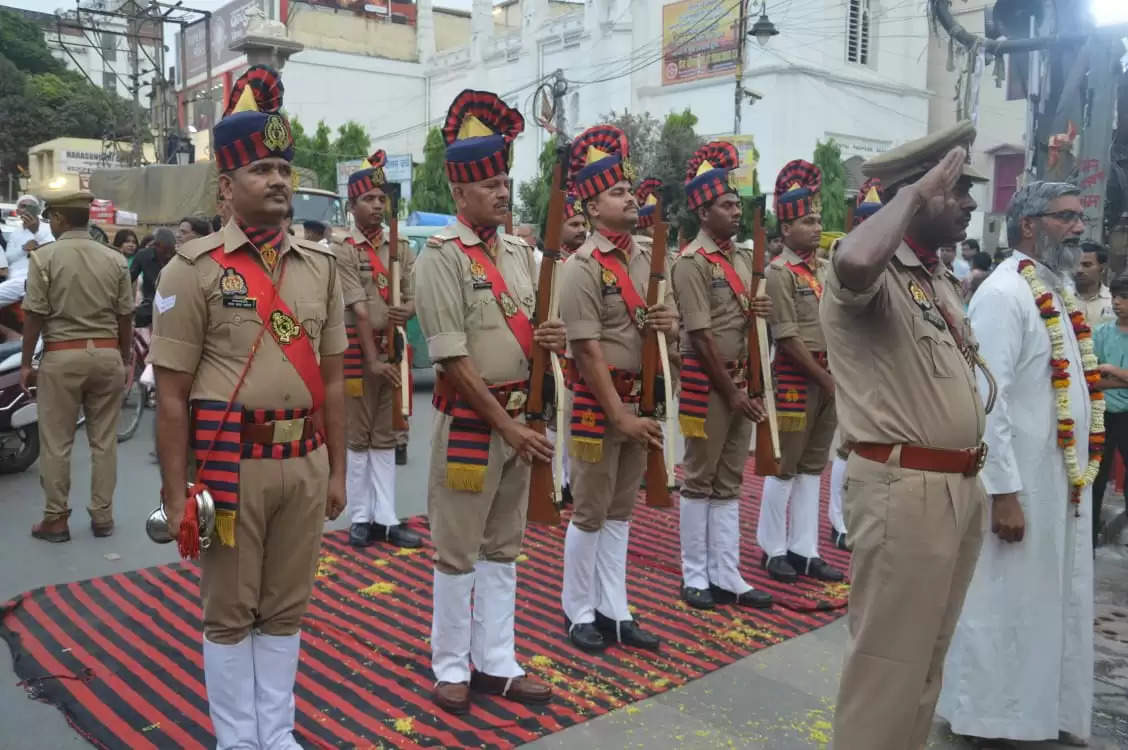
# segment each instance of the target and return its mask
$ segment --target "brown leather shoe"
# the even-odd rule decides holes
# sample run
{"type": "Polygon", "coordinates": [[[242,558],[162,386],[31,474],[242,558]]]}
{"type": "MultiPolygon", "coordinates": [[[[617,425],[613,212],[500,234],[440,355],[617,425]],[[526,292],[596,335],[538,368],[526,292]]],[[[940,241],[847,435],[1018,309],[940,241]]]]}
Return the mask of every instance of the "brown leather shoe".
{"type": "Polygon", "coordinates": [[[437,682],[433,692],[433,700],[441,709],[454,714],[464,714],[468,712],[470,707],[469,686],[464,682],[455,683],[445,682],[437,682]]]}
{"type": "Polygon", "coordinates": [[[70,541],[70,533],[66,516],[54,519],[45,519],[33,526],[31,532],[32,536],[49,542],[58,543],[70,541]]]}
{"type": "Polygon", "coordinates": [[[511,678],[498,677],[475,671],[471,675],[470,686],[473,691],[504,697],[513,701],[526,704],[541,704],[546,703],[550,700],[552,691],[549,685],[531,676],[526,676],[511,678]]]}
{"type": "Polygon", "coordinates": [[[114,524],[113,520],[101,523],[91,521],[91,527],[94,537],[108,537],[112,535],[114,530],[114,524]]]}

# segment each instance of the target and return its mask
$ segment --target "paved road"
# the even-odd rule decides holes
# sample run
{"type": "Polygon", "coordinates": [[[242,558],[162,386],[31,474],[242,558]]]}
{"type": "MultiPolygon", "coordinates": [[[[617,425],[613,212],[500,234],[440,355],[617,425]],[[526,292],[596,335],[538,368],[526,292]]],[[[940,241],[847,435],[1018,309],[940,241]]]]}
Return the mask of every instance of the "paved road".
{"type": "MultiPolygon", "coordinates": [[[[802,750],[827,747],[846,631],[843,619],[835,624],[759,652],[692,683],[545,738],[529,746],[547,750],[571,748],[767,748],[771,750],[802,750]]],[[[89,481],[89,454],[81,432],[74,453],[72,498],[79,499],[71,520],[72,542],[54,546],[30,538],[29,529],[43,511],[37,471],[0,479],[0,601],[37,586],[72,581],[175,561],[175,547],[153,545],[143,533],[143,520],[158,502],[159,474],[147,455],[152,445],[152,416],[148,413],[136,437],[119,447],[119,487],[115,498],[116,534],[108,539],[93,539],[81,499],[89,481]]],[[[1111,615],[1128,602],[1128,554],[1121,548],[1103,548],[1098,558],[1098,617],[1106,616],[1098,643],[1098,700],[1093,747],[1102,750],[1128,746],[1128,644],[1128,620],[1111,615]]],[[[9,659],[0,654],[0,750],[34,750],[87,747],[56,708],[29,700],[16,682],[9,659]]],[[[400,515],[424,513],[428,443],[431,415],[428,392],[416,396],[409,465],[396,476],[400,515]]],[[[929,748],[965,748],[938,725],[929,748]]],[[[1028,749],[1058,747],[1044,743],[1028,749]]],[[[346,525],[341,519],[332,528],[346,525]]]]}

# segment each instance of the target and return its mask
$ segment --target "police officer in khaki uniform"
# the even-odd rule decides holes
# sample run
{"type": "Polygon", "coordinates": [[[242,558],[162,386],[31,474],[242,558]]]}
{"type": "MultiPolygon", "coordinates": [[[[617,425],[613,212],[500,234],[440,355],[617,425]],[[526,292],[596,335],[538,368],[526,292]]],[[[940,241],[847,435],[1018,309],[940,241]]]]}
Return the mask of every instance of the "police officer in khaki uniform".
{"type": "Polygon", "coordinates": [[[43,520],[32,527],[32,536],[51,542],[69,542],[70,459],[79,408],[84,411],[92,464],[90,512],[93,535],[105,538],[113,533],[112,501],[116,483],[116,434],[124,377],[123,361],[128,361],[131,353],[133,296],[128,269],[122,254],[89,238],[87,227],[92,196],[88,191],[48,197],[45,212],[56,240],[30,252],[25,295],[21,384],[26,388],[37,381],[38,391],[41,483],[47,496],[43,520]],[[42,333],[45,351],[37,375],[32,368],[33,352],[42,333]]]}
{"type": "Polygon", "coordinates": [[[209,708],[219,748],[299,748],[293,737],[294,685],[300,650],[300,624],[311,594],[324,517],[335,518],[344,507],[345,461],[342,355],[346,347],[342,296],[337,262],[329,247],[290,237],[282,227],[291,202],[293,142],[288,124],[280,114],[283,87],[274,70],[254,65],[235,83],[225,115],[213,130],[219,185],[233,216],[220,231],[184,244],[163,270],[154,301],[154,327],[151,350],[158,384],[158,450],[163,484],[162,499],[169,523],[185,551],[197,534],[194,496],[186,497],[186,464],[194,457],[196,485],[208,488],[216,507],[216,537],[202,555],[203,659],[209,708]]]}
{"type": "Polygon", "coordinates": [[[845,576],[820,558],[818,552],[819,500],[821,475],[826,465],[835,428],[834,381],[826,367],[826,349],[818,313],[826,262],[817,256],[821,233],[821,174],[817,166],[798,159],[786,164],[778,175],[775,190],[776,211],[785,248],[768,266],[765,286],[773,305],[771,328],[776,347],[773,364],[780,435],[781,458],[778,477],[765,477],[756,539],[763,552],[762,563],[773,579],[790,584],[801,575],[829,582],[842,581],[845,576]]]}
{"type": "Polygon", "coordinates": [[[627,601],[626,569],[630,519],[645,467],[647,446],[661,447],[662,429],[658,422],[638,416],[642,343],[647,328],[672,338],[676,336],[676,316],[671,291],[665,303],[647,308],[645,299],[650,273],[650,252],[631,237],[639,211],[632,190],[627,137],[615,126],[602,125],[588,129],[572,143],[571,177],[592,226],[592,234],[563,266],[561,314],[568,330],[570,410],[570,463],[574,510],[565,537],[562,601],[566,628],[573,645],[590,652],[602,649],[612,642],[656,651],[661,644],[657,637],[642,630],[634,620],[627,601]]]}
{"type": "Polygon", "coordinates": [[[974,138],[974,128],[968,122],[898,148],[868,162],[862,171],[881,180],[885,205],[840,242],[820,305],[831,366],[838,384],[837,408],[844,432],[852,439],[843,509],[853,553],[848,645],[836,709],[834,746],[843,750],[916,750],[925,746],[941,684],[943,662],[976,563],[985,523],[985,495],[976,475],[985,454],[980,444],[986,420],[971,361],[979,361],[954,276],[938,261],[938,247],[962,240],[975,203],[968,190],[983,178],[966,164],[964,147],[974,138]]]}
{"type": "Polygon", "coordinates": [[[700,147],[688,163],[685,181],[688,207],[695,212],[702,229],[678,256],[671,274],[682,325],[679,419],[685,439],[684,482],[680,495],[680,529],[683,583],[681,596],[688,605],[710,610],[718,603],[733,603],[760,608],[771,606],[772,595],[753,589],[740,574],[740,521],[739,494],[754,424],[766,417],[761,399],[752,399],[747,393],[748,327],[754,323],[753,315],[768,317],[771,313],[770,298],[754,298],[752,254],[734,247],[733,238],[739,229],[742,212],[741,200],[729,183],[730,171],[739,167],[739,154],[729,142],[713,142],[700,147]]]}
{"type": "Polygon", "coordinates": [[[340,264],[349,346],[345,356],[345,383],[348,408],[348,460],[347,489],[350,524],[349,543],[360,548],[382,540],[398,547],[416,548],[423,544],[419,535],[401,525],[395,513],[395,456],[398,432],[393,429],[396,393],[400,386],[400,366],[389,361],[394,343],[387,340],[388,321],[403,327],[414,314],[412,271],[414,259],[406,239],[400,238],[397,254],[401,304],[393,305],[390,253],[382,219],[387,205],[384,150],[378,150],[368,159],[369,166],[350,175],[348,183],[349,204],[356,224],[349,237],[333,246],[340,264]]]}
{"type": "Polygon", "coordinates": [[[524,127],[523,117],[490,92],[464,90],[451,104],[442,133],[447,143],[446,171],[458,212],[458,221],[431,237],[416,266],[416,292],[421,326],[438,373],[433,397],[437,415],[432,434],[428,503],[435,561],[431,645],[436,705],[454,714],[469,711],[471,691],[497,695],[522,703],[545,703],[551,698],[550,686],[525,674],[516,661],[514,648],[515,566],[525,529],[532,461],[551,461],[552,443],[523,424],[532,346],[563,350],[563,324],[552,320],[533,330],[531,322],[535,304],[533,249],[514,236],[497,233],[509,207],[509,163],[511,144],[524,127]]]}

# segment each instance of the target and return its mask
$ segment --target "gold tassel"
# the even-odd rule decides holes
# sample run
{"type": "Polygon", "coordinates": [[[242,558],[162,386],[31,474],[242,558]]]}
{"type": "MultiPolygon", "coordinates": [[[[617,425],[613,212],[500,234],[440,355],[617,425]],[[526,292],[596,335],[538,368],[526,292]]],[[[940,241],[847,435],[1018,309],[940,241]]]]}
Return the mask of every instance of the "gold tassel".
{"type": "Polygon", "coordinates": [[[230,547],[235,547],[235,533],[236,511],[230,510],[216,510],[216,535],[219,541],[223,546],[230,547]]]}
{"type": "Polygon", "coordinates": [[[345,391],[347,396],[352,397],[362,397],[364,394],[364,383],[362,378],[349,378],[345,380],[345,391]]]}
{"type": "Polygon", "coordinates": [[[486,466],[461,464],[448,462],[446,473],[446,486],[450,489],[473,492],[479,492],[483,490],[486,471],[486,466]]]}
{"type": "Polygon", "coordinates": [[[597,439],[578,437],[571,438],[570,454],[579,460],[588,463],[597,463],[601,461],[603,453],[603,439],[597,439]]]}
{"type": "Polygon", "coordinates": [[[679,422],[682,434],[687,438],[707,438],[705,430],[705,421],[703,418],[684,415],[679,415],[679,422]]]}
{"type": "Polygon", "coordinates": [[[778,430],[781,432],[800,432],[804,430],[806,426],[806,414],[799,415],[778,415],[778,430]]]}

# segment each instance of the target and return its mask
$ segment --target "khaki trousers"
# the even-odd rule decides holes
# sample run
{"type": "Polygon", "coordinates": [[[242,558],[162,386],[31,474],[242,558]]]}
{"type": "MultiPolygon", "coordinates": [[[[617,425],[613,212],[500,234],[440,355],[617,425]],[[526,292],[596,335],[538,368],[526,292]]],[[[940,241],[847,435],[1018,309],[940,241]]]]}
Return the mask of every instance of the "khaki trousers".
{"type": "Polygon", "coordinates": [[[66,518],[69,514],[70,462],[80,405],[86,417],[85,428],[91,454],[91,492],[88,510],[93,523],[104,524],[112,521],[112,503],[116,482],[116,433],[124,385],[124,369],[119,350],[94,348],[59,350],[44,353],[37,377],[38,426],[40,441],[40,480],[46,496],[45,519],[66,518]]]}
{"type": "Polygon", "coordinates": [[[852,453],[848,461],[843,511],[852,548],[849,639],[836,708],[834,742],[835,750],[916,750],[925,746],[940,690],[943,664],[977,560],[987,520],[986,496],[977,478],[900,469],[898,447],[883,466],[852,453]]]}
{"type": "Polygon", "coordinates": [[[705,425],[706,438],[686,438],[685,443],[685,453],[683,464],[685,475],[682,497],[700,499],[733,499],[739,496],[744,468],[748,455],[748,448],[756,424],[742,414],[732,411],[717,392],[713,391],[709,396],[705,425]]]}
{"type": "Polygon", "coordinates": [[[399,444],[397,432],[393,431],[394,390],[390,383],[366,371],[363,378],[363,395],[346,397],[347,415],[346,437],[348,449],[353,451],[382,450],[393,449],[399,444]]]}
{"type": "Polygon", "coordinates": [[[812,381],[808,383],[805,429],[798,431],[780,431],[781,457],[779,478],[789,478],[799,474],[821,475],[827,463],[837,424],[834,399],[823,391],[821,387],[812,381]]]}
{"type": "Polygon", "coordinates": [[[570,480],[574,502],[571,523],[586,532],[598,532],[606,520],[629,522],[646,469],[647,446],[639,442],[631,441],[608,424],[604,437],[601,461],[594,463],[582,461],[573,455],[569,456],[570,480]]]}
{"type": "Polygon", "coordinates": [[[216,539],[201,556],[201,587],[205,637],[216,644],[239,644],[254,628],[274,637],[296,634],[309,602],[320,549],[329,474],[327,447],[323,446],[305,456],[285,459],[245,459],[240,462],[239,493],[234,547],[223,546],[216,539]]]}
{"type": "Polygon", "coordinates": [[[513,562],[520,553],[526,522],[531,469],[503,439],[496,430],[491,431],[487,469],[482,492],[450,489],[446,483],[447,447],[452,417],[436,412],[432,438],[428,490],[428,507],[435,566],[441,572],[454,575],[472,572],[478,559],[501,563],[513,562]]]}

